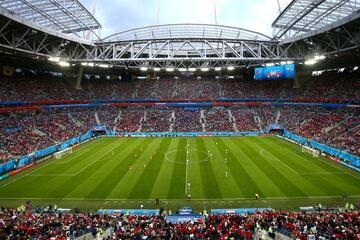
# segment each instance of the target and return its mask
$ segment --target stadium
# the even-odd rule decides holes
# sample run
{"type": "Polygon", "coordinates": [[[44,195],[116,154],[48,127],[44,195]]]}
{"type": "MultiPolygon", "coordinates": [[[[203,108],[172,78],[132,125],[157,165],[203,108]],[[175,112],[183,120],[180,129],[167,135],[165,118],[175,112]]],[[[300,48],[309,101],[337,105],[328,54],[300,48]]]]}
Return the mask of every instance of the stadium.
{"type": "Polygon", "coordinates": [[[0,239],[360,239],[360,0],[290,0],[270,24],[273,34],[266,34],[257,30],[217,24],[216,0],[207,3],[214,6],[215,23],[158,23],[112,32],[103,38],[101,33],[102,25],[94,10],[105,6],[95,5],[89,11],[81,0],[1,0],[0,8],[0,239]]]}

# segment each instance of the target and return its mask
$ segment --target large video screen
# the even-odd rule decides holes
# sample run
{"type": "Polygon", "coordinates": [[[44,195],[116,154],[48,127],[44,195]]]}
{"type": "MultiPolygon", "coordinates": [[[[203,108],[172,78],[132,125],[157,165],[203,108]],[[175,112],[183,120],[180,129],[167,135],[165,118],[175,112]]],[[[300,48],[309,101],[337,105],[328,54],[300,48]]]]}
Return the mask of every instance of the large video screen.
{"type": "Polygon", "coordinates": [[[254,79],[257,80],[265,80],[284,79],[293,79],[295,75],[295,68],[294,64],[289,64],[285,65],[275,66],[259,68],[255,68],[254,79]]]}

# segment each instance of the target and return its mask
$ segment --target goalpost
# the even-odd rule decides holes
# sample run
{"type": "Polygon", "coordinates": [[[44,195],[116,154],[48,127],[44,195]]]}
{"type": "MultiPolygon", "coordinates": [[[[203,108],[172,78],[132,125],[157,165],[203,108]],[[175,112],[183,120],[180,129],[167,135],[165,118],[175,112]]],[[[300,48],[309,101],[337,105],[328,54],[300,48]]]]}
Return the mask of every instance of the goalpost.
{"type": "Polygon", "coordinates": [[[64,156],[72,153],[72,148],[66,148],[66,149],[59,151],[55,153],[54,152],[54,156],[56,159],[60,159],[64,156]]]}
{"type": "Polygon", "coordinates": [[[302,152],[306,152],[307,153],[312,154],[313,157],[319,157],[320,151],[317,150],[306,146],[302,146],[302,152]]]}

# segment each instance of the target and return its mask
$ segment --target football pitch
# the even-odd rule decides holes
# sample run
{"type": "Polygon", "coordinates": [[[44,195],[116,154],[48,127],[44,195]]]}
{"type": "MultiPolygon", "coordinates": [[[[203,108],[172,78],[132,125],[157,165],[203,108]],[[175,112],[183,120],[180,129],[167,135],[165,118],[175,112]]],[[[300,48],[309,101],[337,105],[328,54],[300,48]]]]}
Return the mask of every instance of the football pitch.
{"type": "Polygon", "coordinates": [[[347,201],[360,201],[360,174],[339,164],[322,157],[315,158],[311,154],[302,152],[300,147],[292,143],[276,137],[199,137],[197,138],[101,138],[82,145],[74,149],[72,153],[60,159],[50,159],[0,182],[0,206],[15,207],[27,200],[31,201],[34,206],[58,205],[57,207],[90,209],[109,208],[140,208],[140,204],[144,204],[144,208],[155,208],[155,199],[160,198],[160,206],[174,210],[186,206],[190,206],[197,210],[215,208],[268,207],[297,210],[299,206],[322,205],[339,205],[347,201]],[[255,200],[255,193],[260,194],[260,200],[255,200]],[[186,199],[190,193],[191,200],[186,199]]]}

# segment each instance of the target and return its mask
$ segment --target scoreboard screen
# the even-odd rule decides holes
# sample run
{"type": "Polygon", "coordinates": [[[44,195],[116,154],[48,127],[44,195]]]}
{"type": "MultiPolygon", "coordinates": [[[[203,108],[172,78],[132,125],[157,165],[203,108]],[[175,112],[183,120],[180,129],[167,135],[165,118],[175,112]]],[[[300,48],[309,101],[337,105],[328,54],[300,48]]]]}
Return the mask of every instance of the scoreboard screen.
{"type": "Polygon", "coordinates": [[[259,68],[255,68],[254,79],[257,80],[266,80],[285,79],[293,79],[295,75],[295,65],[293,64],[289,64],[285,65],[275,66],[259,68]]]}

